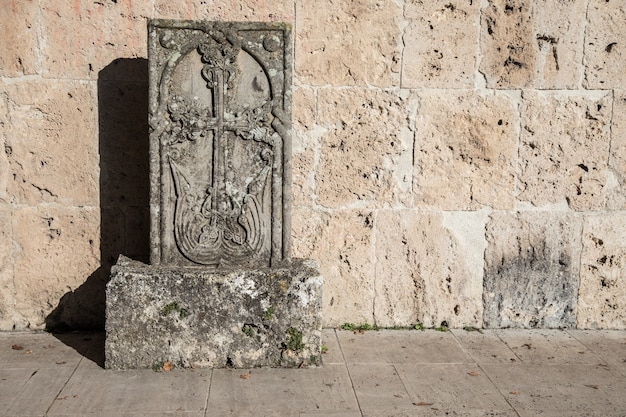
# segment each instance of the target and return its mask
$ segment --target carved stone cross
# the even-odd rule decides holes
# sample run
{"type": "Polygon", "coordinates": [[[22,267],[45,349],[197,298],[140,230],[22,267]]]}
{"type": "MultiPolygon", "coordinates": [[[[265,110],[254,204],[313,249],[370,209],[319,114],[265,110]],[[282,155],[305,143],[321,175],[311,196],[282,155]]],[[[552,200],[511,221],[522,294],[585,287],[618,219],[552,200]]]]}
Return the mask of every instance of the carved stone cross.
{"type": "Polygon", "coordinates": [[[158,155],[159,163],[153,165],[153,187],[158,186],[158,193],[151,193],[152,234],[159,242],[152,247],[151,262],[186,265],[193,264],[222,267],[267,266],[288,258],[289,242],[289,195],[290,179],[288,173],[290,140],[287,123],[290,106],[287,86],[290,76],[285,49],[290,47],[290,31],[281,25],[259,24],[238,25],[236,30],[227,24],[212,23],[210,27],[199,23],[158,21],[150,22],[150,52],[160,65],[152,67],[150,109],[152,155],[158,155]]]}

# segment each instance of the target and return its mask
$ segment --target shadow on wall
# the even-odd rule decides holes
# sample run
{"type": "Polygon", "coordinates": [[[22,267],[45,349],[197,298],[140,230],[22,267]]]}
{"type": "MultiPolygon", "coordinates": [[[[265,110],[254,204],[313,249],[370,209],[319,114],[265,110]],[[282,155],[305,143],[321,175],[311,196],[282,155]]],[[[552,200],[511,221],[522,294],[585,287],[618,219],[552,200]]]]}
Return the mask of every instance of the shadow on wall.
{"type": "Polygon", "coordinates": [[[103,329],[105,320],[105,286],[109,279],[110,270],[120,253],[147,263],[149,256],[149,153],[147,116],[148,112],[148,61],[144,59],[129,59],[121,58],[113,61],[98,73],[98,106],[99,128],[101,235],[100,245],[101,265],[79,288],[64,295],[57,306],[46,318],[46,329],[56,331],[75,329],[103,329]]]}
{"type": "Polygon", "coordinates": [[[483,292],[484,311],[483,316],[483,328],[576,328],[576,309],[578,293],[579,261],[578,257],[572,257],[570,245],[552,247],[544,241],[536,241],[523,248],[518,248],[518,253],[500,259],[492,254],[487,253],[483,292]]]}

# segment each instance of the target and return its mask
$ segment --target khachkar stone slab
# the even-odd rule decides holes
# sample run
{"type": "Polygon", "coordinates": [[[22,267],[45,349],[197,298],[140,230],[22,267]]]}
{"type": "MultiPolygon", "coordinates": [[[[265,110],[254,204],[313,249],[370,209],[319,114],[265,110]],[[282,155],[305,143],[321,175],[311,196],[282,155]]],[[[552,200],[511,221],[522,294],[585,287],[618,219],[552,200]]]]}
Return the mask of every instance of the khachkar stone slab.
{"type": "Polygon", "coordinates": [[[299,366],[320,363],[322,279],[316,262],[290,259],[290,145],[292,41],[289,25],[277,23],[241,23],[153,20],[149,24],[149,74],[151,266],[122,257],[114,267],[107,288],[105,367],[117,369],[149,367],[167,362],[184,367],[218,367],[299,366]]]}
{"type": "Polygon", "coordinates": [[[150,94],[149,109],[151,174],[152,264],[185,265],[202,265],[214,267],[267,267],[289,258],[290,142],[292,42],[288,25],[272,23],[236,23],[154,20],[149,23],[150,94]]]}
{"type": "Polygon", "coordinates": [[[106,368],[118,369],[159,367],[168,361],[178,367],[227,367],[246,368],[264,366],[296,366],[321,364],[321,291],[322,281],[316,261],[294,261],[286,268],[239,269],[228,272],[213,272],[206,268],[187,268],[147,265],[121,257],[113,271],[107,290],[106,344],[105,348],[106,368]]]}

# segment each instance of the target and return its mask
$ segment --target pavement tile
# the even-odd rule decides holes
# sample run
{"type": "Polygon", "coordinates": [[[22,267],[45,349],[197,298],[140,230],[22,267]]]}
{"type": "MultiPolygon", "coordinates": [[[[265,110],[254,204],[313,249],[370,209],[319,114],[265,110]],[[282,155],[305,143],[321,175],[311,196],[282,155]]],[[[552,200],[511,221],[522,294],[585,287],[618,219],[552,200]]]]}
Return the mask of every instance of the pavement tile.
{"type": "Polygon", "coordinates": [[[344,362],[343,355],[334,329],[322,329],[322,345],[327,347],[325,354],[323,352],[322,358],[323,364],[343,364],[344,362]]]}
{"type": "Polygon", "coordinates": [[[363,413],[382,409],[395,411],[415,408],[413,402],[393,364],[358,364],[348,364],[350,374],[360,407],[363,413]]]}
{"type": "Polygon", "coordinates": [[[277,410],[272,410],[266,411],[261,409],[253,410],[216,410],[208,409],[204,417],[300,417],[300,412],[295,410],[284,410],[279,412],[279,415],[277,410]]]}
{"type": "Polygon", "coordinates": [[[0,367],[0,416],[43,416],[52,404],[54,400],[74,370],[68,367],[32,369],[4,369],[0,367]]]}
{"type": "Polygon", "coordinates": [[[455,329],[451,331],[461,346],[471,357],[476,363],[513,363],[519,360],[515,353],[507,346],[493,330],[469,331],[455,329]]]}
{"type": "Polygon", "coordinates": [[[133,412],[129,413],[125,412],[107,412],[103,413],[97,412],[98,413],[76,414],[71,414],[55,415],[55,417],[126,417],[205,417],[204,411],[193,411],[189,412],[181,411],[176,412],[167,412],[145,413],[141,412],[137,413],[133,412]]]}
{"type": "Polygon", "coordinates": [[[383,330],[379,331],[369,331],[361,333],[348,331],[336,331],[346,362],[351,363],[470,363],[474,361],[462,348],[450,332],[440,332],[432,330],[421,331],[413,330],[383,330]]]}
{"type": "Polygon", "coordinates": [[[414,417],[418,416],[435,417],[443,416],[466,417],[518,417],[518,414],[514,411],[475,410],[464,412],[458,412],[447,410],[441,410],[431,406],[417,406],[413,409],[409,410],[376,410],[363,413],[363,417],[414,417]]]}
{"type": "Polygon", "coordinates": [[[490,364],[481,366],[491,380],[503,394],[511,406],[521,415],[536,415],[540,412],[544,415],[586,415],[599,412],[609,415],[619,410],[626,411],[626,384],[620,374],[606,365],[574,365],[562,364],[556,365],[534,364],[514,364],[504,365],[490,364]]]}
{"type": "Polygon", "coordinates": [[[590,417],[623,417],[626,415],[624,411],[603,409],[599,411],[593,411],[589,410],[580,412],[568,410],[563,412],[558,410],[551,409],[547,410],[522,410],[518,413],[519,417],[590,417]]]}
{"type": "Polygon", "coordinates": [[[74,369],[81,359],[81,354],[71,347],[62,342],[50,334],[41,332],[9,332],[5,333],[0,333],[0,369],[32,369],[53,368],[58,369],[62,367],[74,369]]]}
{"type": "Polygon", "coordinates": [[[167,413],[189,411],[204,411],[210,384],[212,370],[175,370],[168,372],[156,372],[149,370],[115,371],[98,369],[88,369],[79,367],[58,396],[49,412],[48,416],[79,415],[87,415],[91,413],[110,414],[133,413],[167,413]]]}
{"type": "Polygon", "coordinates": [[[208,409],[215,411],[223,410],[233,412],[238,411],[279,411],[283,413],[324,410],[334,411],[343,410],[357,410],[358,406],[346,367],[342,365],[327,364],[322,367],[299,369],[262,368],[249,370],[214,369],[208,405],[208,409]]]}
{"type": "Polygon", "coordinates": [[[462,413],[509,412],[513,411],[497,388],[477,364],[404,364],[395,366],[411,398],[413,404],[431,404],[431,408],[450,413],[462,413]]]}
{"type": "Polygon", "coordinates": [[[559,330],[530,330],[508,329],[506,330],[496,330],[493,332],[500,337],[522,362],[530,364],[592,364],[605,363],[589,349],[565,331],[559,330]]]}
{"type": "Polygon", "coordinates": [[[567,331],[576,339],[592,351],[608,364],[614,365],[626,371],[626,332],[622,331],[614,331],[610,330],[600,331],[576,330],[567,331]]]}

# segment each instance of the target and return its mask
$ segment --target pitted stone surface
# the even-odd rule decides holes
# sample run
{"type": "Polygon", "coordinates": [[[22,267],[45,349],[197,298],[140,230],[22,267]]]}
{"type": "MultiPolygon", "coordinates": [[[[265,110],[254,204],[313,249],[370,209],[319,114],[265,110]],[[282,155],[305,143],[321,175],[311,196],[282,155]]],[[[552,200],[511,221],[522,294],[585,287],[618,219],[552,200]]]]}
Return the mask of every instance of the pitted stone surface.
{"type": "Polygon", "coordinates": [[[274,0],[270,1],[262,0],[242,0],[235,3],[216,1],[193,0],[189,1],[172,2],[171,0],[154,0],[154,14],[163,18],[176,19],[214,20],[229,21],[265,21],[269,22],[284,21],[294,21],[294,0],[274,0]]]}
{"type": "Polygon", "coordinates": [[[614,210],[626,210],[626,90],[614,90],[610,151],[607,184],[607,209],[614,210]]]}
{"type": "Polygon", "coordinates": [[[535,72],[533,86],[540,89],[571,89],[580,88],[580,81],[583,75],[583,67],[581,63],[584,49],[582,32],[589,25],[586,21],[587,0],[560,1],[538,0],[533,3],[534,29],[534,38],[526,40],[528,47],[537,48],[536,62],[534,68],[535,72]]]}
{"type": "Polygon", "coordinates": [[[389,87],[399,85],[402,38],[401,24],[402,6],[394,0],[347,2],[340,0],[320,0],[297,2],[297,14],[298,40],[296,44],[298,58],[295,63],[296,75],[302,80],[313,85],[323,85],[328,84],[342,86],[348,85],[389,87]]]}
{"type": "Polygon", "coordinates": [[[533,27],[532,4],[531,0],[491,0],[482,14],[481,30],[482,34],[482,49],[490,51],[481,62],[480,69],[487,79],[488,86],[501,88],[512,87],[525,87],[531,84],[537,52],[535,48],[530,46],[527,41],[533,37],[533,27]]]}
{"type": "Polygon", "coordinates": [[[14,262],[13,247],[13,240],[11,222],[11,211],[0,204],[0,224],[9,225],[9,227],[0,229],[0,329],[7,329],[13,327],[14,311],[14,303],[13,296],[15,293],[15,284],[13,279],[13,266],[14,262]]]}
{"type": "Polygon", "coordinates": [[[585,217],[582,241],[583,247],[581,257],[581,274],[577,323],[579,328],[588,329],[626,329],[626,247],[623,240],[626,235],[626,212],[617,212],[607,217],[600,217],[592,215],[585,217]]]}
{"type": "Polygon", "coordinates": [[[359,88],[347,90],[339,96],[332,89],[322,89],[318,91],[318,106],[322,109],[318,115],[319,123],[329,130],[321,138],[321,148],[319,162],[315,175],[317,203],[323,206],[336,208],[346,206],[368,207],[386,205],[408,205],[411,187],[412,161],[411,149],[414,137],[413,119],[417,104],[417,96],[408,90],[403,90],[399,95],[390,92],[359,88]]]}
{"type": "Polygon", "coordinates": [[[290,366],[315,365],[321,363],[321,314],[322,280],[317,264],[313,261],[296,260],[282,268],[238,270],[220,273],[210,271],[201,267],[186,267],[150,266],[121,257],[112,271],[112,277],[107,286],[106,344],[105,349],[106,367],[111,369],[150,368],[168,361],[178,367],[227,367],[246,368],[264,366],[290,366]]]}
{"type": "Polygon", "coordinates": [[[4,110],[11,122],[0,134],[4,142],[4,155],[9,165],[0,169],[6,175],[0,182],[6,189],[0,191],[0,200],[4,196],[10,202],[20,204],[55,203],[94,206],[98,203],[98,144],[93,138],[97,131],[97,123],[95,103],[96,95],[92,85],[76,81],[52,82],[48,80],[35,80],[26,82],[0,81],[0,88],[3,92],[4,110]],[[82,117],[74,117],[77,112],[82,117]]]}
{"type": "Polygon", "coordinates": [[[626,73],[624,69],[624,62],[626,58],[626,32],[623,25],[626,20],[626,3],[619,1],[590,0],[587,15],[588,21],[585,36],[585,54],[584,58],[585,72],[584,88],[595,89],[626,88],[626,73]]]}
{"type": "Polygon", "coordinates": [[[402,70],[402,88],[466,88],[473,87],[478,56],[476,47],[479,36],[479,24],[480,2],[460,2],[448,3],[414,0],[405,3],[405,17],[410,20],[403,36],[405,46],[403,51],[402,70]]]}
{"type": "Polygon", "coordinates": [[[429,327],[444,325],[457,328],[468,326],[482,327],[482,264],[486,242],[481,235],[488,217],[485,212],[448,212],[444,215],[437,213],[408,210],[399,211],[381,210],[376,217],[377,238],[376,243],[376,287],[375,310],[376,323],[381,326],[410,325],[419,322],[429,327]],[[396,250],[399,245],[403,250],[396,250]]]}
{"type": "Polygon", "coordinates": [[[576,311],[580,255],[581,218],[574,214],[530,211],[516,213],[496,212],[491,215],[486,231],[488,246],[485,253],[484,302],[484,326],[488,328],[513,327],[530,328],[573,328],[576,324],[576,311]]]}
{"type": "Polygon", "coordinates": [[[582,74],[581,60],[583,51],[582,34],[585,23],[585,12],[586,2],[582,0],[559,2],[523,0],[491,0],[482,15],[482,37],[481,48],[484,57],[481,63],[481,72],[485,74],[488,86],[496,88],[521,88],[525,87],[548,88],[579,88],[582,74]]]}
{"type": "Polygon", "coordinates": [[[295,209],[293,225],[294,247],[294,256],[326,260],[320,267],[325,280],[323,304],[324,312],[324,322],[326,326],[339,326],[347,322],[373,322],[375,267],[374,239],[375,213],[370,210],[338,210],[331,213],[308,209],[295,209]]]}
{"type": "Polygon", "coordinates": [[[104,281],[98,286],[93,282],[106,278],[96,274],[100,266],[100,211],[94,207],[72,208],[55,206],[31,207],[26,206],[12,212],[11,223],[14,245],[14,274],[23,278],[15,281],[15,319],[19,327],[41,329],[47,324],[52,328],[58,323],[46,323],[46,318],[51,319],[50,314],[64,296],[71,297],[73,292],[83,285],[88,276],[92,281],[88,293],[83,292],[77,303],[72,303],[75,311],[58,311],[59,316],[67,315],[64,325],[88,328],[97,328],[103,326],[101,313],[104,309],[103,289],[104,281]],[[33,307],[33,299],[39,308],[33,307]]]}
{"type": "Polygon", "coordinates": [[[11,6],[5,4],[0,15],[0,25],[3,29],[3,35],[0,40],[0,50],[4,52],[0,54],[0,75],[9,77],[39,73],[40,69],[38,53],[39,42],[36,28],[39,22],[40,8],[38,2],[12,2],[11,6]]]}
{"type": "Polygon", "coordinates": [[[295,88],[293,95],[293,135],[292,158],[292,181],[293,207],[312,205],[315,197],[315,167],[319,157],[319,137],[324,129],[316,124],[316,93],[313,89],[303,88],[295,88]]]}
{"type": "Polygon", "coordinates": [[[47,2],[40,7],[41,19],[41,41],[43,74],[48,78],[98,79],[99,71],[115,59],[121,57],[145,57],[146,34],[145,24],[150,8],[147,2],[47,2]],[[99,34],[91,37],[90,32],[99,34]]]}
{"type": "Polygon", "coordinates": [[[416,137],[414,151],[413,193],[415,206],[448,210],[474,210],[486,206],[498,209],[509,209],[513,207],[515,165],[519,118],[514,100],[503,94],[483,95],[473,92],[448,90],[444,94],[434,91],[419,93],[419,111],[416,120],[416,137]]]}
{"type": "Polygon", "coordinates": [[[519,200],[529,202],[535,206],[566,203],[573,210],[586,210],[603,209],[606,204],[605,188],[607,180],[607,162],[609,158],[609,126],[611,118],[611,93],[596,92],[592,95],[580,94],[561,94],[549,92],[526,92],[523,97],[521,142],[520,147],[519,200]]]}

